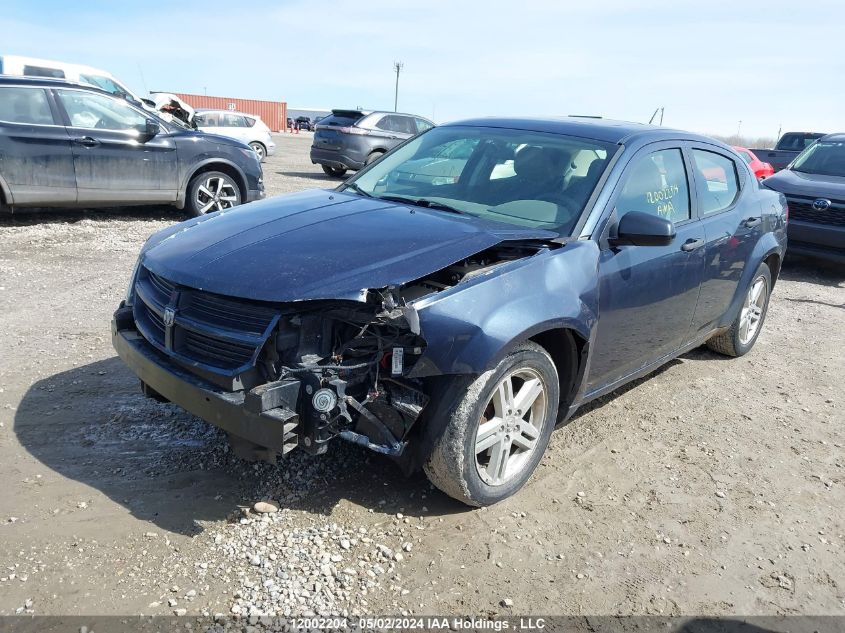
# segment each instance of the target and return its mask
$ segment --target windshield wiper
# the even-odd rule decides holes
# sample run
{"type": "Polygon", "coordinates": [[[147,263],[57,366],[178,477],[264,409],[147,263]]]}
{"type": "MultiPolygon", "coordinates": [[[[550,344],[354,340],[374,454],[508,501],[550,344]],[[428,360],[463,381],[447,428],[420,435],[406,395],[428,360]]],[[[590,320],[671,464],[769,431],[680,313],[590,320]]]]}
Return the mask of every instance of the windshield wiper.
{"type": "Polygon", "coordinates": [[[375,196],[367,192],[354,183],[344,183],[344,191],[350,189],[355,192],[365,197],[371,198],[375,196]]]}
{"type": "Polygon", "coordinates": [[[428,200],[423,198],[419,199],[415,199],[401,196],[391,195],[387,195],[385,196],[374,196],[379,199],[389,201],[406,204],[410,204],[426,208],[444,211],[464,215],[467,213],[444,203],[428,200]]]}

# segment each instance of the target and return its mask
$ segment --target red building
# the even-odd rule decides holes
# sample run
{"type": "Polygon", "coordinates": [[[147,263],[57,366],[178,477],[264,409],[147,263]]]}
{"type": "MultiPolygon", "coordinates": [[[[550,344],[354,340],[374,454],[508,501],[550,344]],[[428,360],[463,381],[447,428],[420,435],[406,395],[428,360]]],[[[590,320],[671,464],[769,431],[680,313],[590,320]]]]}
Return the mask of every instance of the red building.
{"type": "Polygon", "coordinates": [[[180,98],[196,109],[206,108],[210,109],[233,110],[259,116],[271,130],[279,132],[284,131],[287,117],[287,102],[281,102],[201,95],[174,93],[180,98]]]}

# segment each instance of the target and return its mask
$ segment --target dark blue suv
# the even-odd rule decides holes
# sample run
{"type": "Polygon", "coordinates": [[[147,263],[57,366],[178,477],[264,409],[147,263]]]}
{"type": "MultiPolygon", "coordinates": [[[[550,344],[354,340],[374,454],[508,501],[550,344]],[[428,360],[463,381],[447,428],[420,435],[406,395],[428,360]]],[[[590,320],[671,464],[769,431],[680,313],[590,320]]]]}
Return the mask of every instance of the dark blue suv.
{"type": "Polygon", "coordinates": [[[555,425],[568,419],[581,405],[649,372],[701,343],[732,357],[748,353],[759,336],[786,246],[786,209],[784,196],[761,187],[740,156],[720,142],[678,131],[633,124],[592,120],[481,119],[436,127],[399,146],[334,191],[310,191],[192,220],[155,234],[142,249],[129,289],[113,320],[113,344],[150,396],[171,401],[228,431],[240,455],[273,460],[294,448],[320,454],[337,437],[392,457],[409,470],[422,466],[435,486],[472,506],[493,503],[511,495],[527,481],[540,460],[555,425]]]}
{"type": "Polygon", "coordinates": [[[249,146],[234,140],[188,129],[175,119],[169,121],[100,89],[64,81],[0,76],[0,207],[79,207],[148,204],[170,204],[196,215],[227,208],[264,197],[262,172],[257,155],[249,146]]]}

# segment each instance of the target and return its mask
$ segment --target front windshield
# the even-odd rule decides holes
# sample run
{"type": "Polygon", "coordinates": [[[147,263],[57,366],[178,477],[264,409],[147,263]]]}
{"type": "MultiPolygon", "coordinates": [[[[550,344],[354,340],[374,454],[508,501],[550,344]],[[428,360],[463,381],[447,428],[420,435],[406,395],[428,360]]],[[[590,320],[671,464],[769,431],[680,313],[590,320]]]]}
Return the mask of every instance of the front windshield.
{"type": "Polygon", "coordinates": [[[796,172],[832,176],[845,176],[845,142],[839,141],[819,141],[809,147],[800,155],[796,158],[791,169],[796,172]]]}
{"type": "Polygon", "coordinates": [[[618,146],[597,140],[531,131],[482,127],[444,126],[423,133],[389,154],[348,181],[351,189],[374,197],[410,201],[434,208],[445,208],[481,218],[525,227],[549,229],[568,236],[577,222],[600,177],[618,146]]]}

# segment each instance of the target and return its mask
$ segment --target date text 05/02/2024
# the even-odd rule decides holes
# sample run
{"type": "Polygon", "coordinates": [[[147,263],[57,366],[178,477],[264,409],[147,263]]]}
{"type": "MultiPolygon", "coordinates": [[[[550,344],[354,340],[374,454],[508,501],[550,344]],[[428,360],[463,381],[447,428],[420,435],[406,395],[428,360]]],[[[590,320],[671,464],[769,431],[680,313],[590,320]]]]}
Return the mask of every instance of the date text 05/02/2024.
{"type": "Polygon", "coordinates": [[[543,630],[546,626],[545,618],[529,617],[523,617],[496,619],[489,619],[470,617],[408,617],[363,617],[358,620],[358,627],[365,630],[375,629],[384,630],[469,630],[478,631],[482,630],[495,631],[513,630],[518,631],[543,630]]]}

